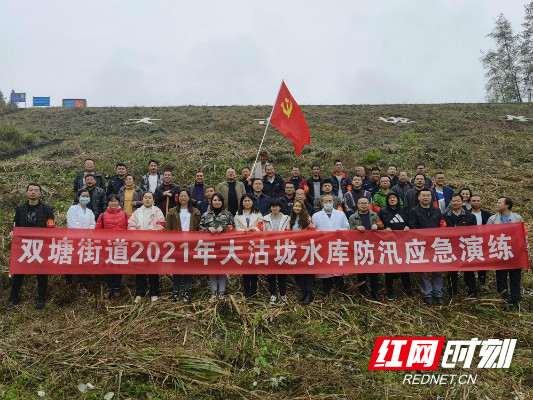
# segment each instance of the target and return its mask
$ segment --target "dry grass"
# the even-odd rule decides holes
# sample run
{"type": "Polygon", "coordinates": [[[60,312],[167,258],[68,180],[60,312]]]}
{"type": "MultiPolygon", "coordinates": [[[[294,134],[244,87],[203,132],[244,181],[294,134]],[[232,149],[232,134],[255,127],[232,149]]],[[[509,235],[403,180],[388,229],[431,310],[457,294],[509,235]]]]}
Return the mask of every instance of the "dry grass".
{"type": "MultiPolygon", "coordinates": [[[[234,276],[229,291],[233,296],[215,305],[206,301],[206,281],[196,279],[194,305],[168,303],[131,305],[132,292],[113,302],[105,301],[99,279],[92,281],[88,295],[81,296],[73,289],[67,289],[60,277],[51,278],[50,299],[44,311],[34,311],[31,299],[35,292],[34,278],[26,280],[24,302],[12,311],[0,313],[0,397],[12,399],[34,398],[37,390],[46,390],[48,398],[101,398],[110,390],[124,398],[205,398],[388,399],[462,398],[466,399],[533,398],[532,333],[531,315],[501,314],[494,289],[475,302],[460,302],[444,307],[428,308],[399,296],[396,302],[381,305],[359,296],[353,282],[348,303],[318,301],[306,308],[294,305],[297,288],[288,289],[293,303],[286,307],[269,307],[262,301],[268,296],[263,284],[261,302],[245,303],[238,293],[241,282],[234,276]],[[479,376],[477,385],[430,387],[401,385],[403,374],[392,371],[366,371],[376,336],[428,336],[442,335],[450,339],[489,338],[518,338],[518,344],[510,370],[473,370],[479,376]],[[96,388],[82,396],[75,386],[90,381],[96,388]]],[[[15,206],[22,202],[25,184],[33,180],[43,184],[44,199],[56,208],[57,226],[64,226],[65,213],[71,203],[71,182],[85,157],[95,157],[98,171],[111,175],[115,161],[126,161],[137,177],[144,173],[146,160],[154,156],[174,169],[177,183],[188,184],[197,168],[204,170],[208,182],[220,182],[226,167],[251,165],[264,128],[252,122],[269,114],[269,107],[180,107],[176,108],[100,108],[80,110],[50,109],[30,109],[4,116],[3,120],[35,135],[39,143],[59,138],[64,141],[0,163],[0,268],[0,290],[6,298],[10,282],[7,272],[10,242],[6,239],[15,206]],[[122,125],[127,119],[149,116],[163,120],[155,126],[122,125]]],[[[448,105],[305,106],[304,111],[312,133],[312,145],[304,150],[305,162],[294,157],[290,143],[273,129],[268,133],[266,145],[280,173],[287,176],[291,164],[301,165],[305,176],[312,161],[320,160],[327,174],[335,158],[342,158],[349,173],[366,158],[385,169],[390,162],[412,173],[416,161],[426,161],[430,174],[442,169],[453,187],[471,186],[490,206],[499,195],[508,194],[516,200],[516,211],[524,216],[529,229],[533,229],[532,190],[533,168],[531,124],[503,121],[505,114],[532,116],[529,105],[452,104],[448,105]],[[403,116],[418,122],[414,125],[392,125],[379,122],[379,116],[403,116]]],[[[527,309],[532,309],[533,285],[530,272],[523,275],[527,309]]],[[[488,284],[495,288],[492,274],[488,284]]],[[[126,287],[135,286],[130,278],[126,287]]],[[[168,282],[163,280],[168,295],[168,282]]]]}

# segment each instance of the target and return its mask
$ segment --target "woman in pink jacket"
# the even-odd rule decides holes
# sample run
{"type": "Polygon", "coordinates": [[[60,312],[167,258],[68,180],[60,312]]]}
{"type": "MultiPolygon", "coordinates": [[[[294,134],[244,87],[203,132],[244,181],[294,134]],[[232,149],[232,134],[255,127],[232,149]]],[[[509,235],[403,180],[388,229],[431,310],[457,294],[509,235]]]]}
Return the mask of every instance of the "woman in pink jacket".
{"type": "MultiPolygon", "coordinates": [[[[128,230],[164,230],[165,218],[161,210],[154,205],[154,198],[152,192],[146,192],[143,196],[143,206],[137,209],[130,218],[128,224],[128,230]]],[[[146,275],[136,275],[136,295],[133,303],[139,303],[146,293],[147,279],[148,277],[149,285],[149,293],[151,301],[154,302],[158,300],[159,296],[159,275],[146,275]]]]}

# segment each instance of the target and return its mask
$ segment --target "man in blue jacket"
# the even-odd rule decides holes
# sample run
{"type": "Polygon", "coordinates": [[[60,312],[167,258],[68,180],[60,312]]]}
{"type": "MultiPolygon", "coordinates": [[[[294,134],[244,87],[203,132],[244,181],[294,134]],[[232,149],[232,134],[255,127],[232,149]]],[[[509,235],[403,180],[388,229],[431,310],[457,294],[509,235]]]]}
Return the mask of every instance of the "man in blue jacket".
{"type": "Polygon", "coordinates": [[[437,200],[438,205],[442,212],[443,212],[449,207],[451,196],[455,193],[451,187],[445,186],[445,176],[443,172],[438,172],[435,176],[435,183],[431,190],[435,196],[437,200]]]}

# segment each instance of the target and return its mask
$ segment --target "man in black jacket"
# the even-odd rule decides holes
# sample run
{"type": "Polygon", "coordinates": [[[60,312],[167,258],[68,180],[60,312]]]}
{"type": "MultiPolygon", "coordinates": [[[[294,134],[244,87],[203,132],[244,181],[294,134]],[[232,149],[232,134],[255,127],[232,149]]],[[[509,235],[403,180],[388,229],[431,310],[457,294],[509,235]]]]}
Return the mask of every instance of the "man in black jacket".
{"type": "Polygon", "coordinates": [[[270,197],[263,193],[263,181],[258,178],[254,179],[252,184],[253,192],[252,194],[254,197],[257,207],[263,216],[267,215],[271,212],[270,207],[270,197]]]}
{"type": "Polygon", "coordinates": [[[335,160],[334,165],[334,172],[329,179],[333,187],[332,192],[337,197],[342,200],[344,198],[344,194],[351,189],[351,180],[349,176],[343,172],[343,165],[341,160],[335,160]]]}
{"type": "MultiPolygon", "coordinates": [[[[443,216],[447,227],[468,226],[472,226],[477,224],[475,216],[471,213],[462,208],[463,203],[461,194],[455,193],[450,197],[450,209],[443,216]]],[[[465,283],[468,288],[468,297],[475,298],[477,294],[475,275],[474,271],[464,271],[464,279],[465,283]]],[[[448,285],[451,299],[455,299],[457,297],[458,289],[458,271],[450,271],[447,273],[448,281],[448,285]]]]}
{"type": "MultiPolygon", "coordinates": [[[[416,174],[421,174],[424,175],[425,182],[424,185],[425,188],[430,188],[432,187],[434,183],[433,182],[430,178],[426,176],[426,167],[424,163],[418,163],[416,166],[416,174]]],[[[416,177],[416,175],[412,178],[411,183],[415,184],[414,183],[414,180],[416,177]]]]}
{"type": "Polygon", "coordinates": [[[205,200],[205,187],[207,186],[204,180],[204,173],[201,171],[196,171],[194,181],[188,188],[192,198],[194,207],[198,203],[205,200]]]}
{"type": "Polygon", "coordinates": [[[105,180],[102,174],[95,171],[95,165],[94,160],[90,159],[86,159],[84,163],[84,171],[76,171],[76,176],[74,180],[74,193],[77,194],[79,190],[85,185],[85,177],[89,174],[94,175],[96,182],[96,186],[104,190],[104,194],[106,189],[105,180]]]}
{"type": "Polygon", "coordinates": [[[77,204],[79,196],[83,190],[89,191],[90,201],[87,206],[93,213],[95,217],[95,221],[97,221],[100,214],[106,211],[107,205],[106,196],[105,191],[101,188],[96,186],[96,180],[94,175],[90,174],[85,176],[85,186],[78,191],[74,204],[77,204]]]}
{"type": "Polygon", "coordinates": [[[400,198],[404,203],[405,206],[405,195],[407,191],[411,190],[414,186],[409,181],[407,173],[405,171],[401,171],[398,177],[398,183],[390,188],[396,193],[397,193],[400,198]]]}
{"type": "Polygon", "coordinates": [[[106,194],[106,198],[111,194],[118,194],[120,190],[125,184],[125,180],[127,173],[127,166],[123,163],[117,163],[115,169],[115,176],[110,179],[108,185],[106,194]]]}
{"type": "MultiPolygon", "coordinates": [[[[472,214],[476,217],[477,225],[486,225],[488,220],[492,215],[489,211],[481,209],[482,203],[480,195],[473,194],[470,199],[471,210],[472,214]]],[[[478,277],[480,288],[484,291],[488,291],[488,288],[486,284],[486,279],[487,271],[478,271],[478,277]]]]}
{"type": "Polygon", "coordinates": [[[154,203],[157,207],[161,209],[166,218],[166,212],[177,205],[176,196],[180,190],[180,186],[172,183],[173,176],[171,170],[166,169],[163,174],[163,183],[155,190],[154,197],[154,203]]]}
{"type": "MultiPolygon", "coordinates": [[[[440,209],[432,204],[432,194],[430,190],[426,188],[422,188],[418,193],[418,200],[419,204],[409,210],[408,215],[408,224],[410,229],[438,228],[442,226],[442,215],[440,209]]],[[[440,272],[426,273],[428,272],[421,273],[420,287],[424,302],[428,305],[432,305],[432,297],[434,297],[440,306],[444,304],[442,289],[443,285],[443,274],[440,272]]]]}
{"type": "Polygon", "coordinates": [[[322,183],[324,179],[320,177],[320,165],[317,163],[312,163],[311,169],[312,175],[307,179],[307,183],[309,190],[310,202],[313,203],[316,198],[322,194],[321,187],[322,189],[322,183]]]}
{"type": "Polygon", "coordinates": [[[364,187],[364,189],[370,192],[373,197],[380,189],[380,185],[379,184],[381,175],[379,167],[376,166],[371,169],[370,181],[364,187]]]}
{"type": "MultiPolygon", "coordinates": [[[[414,178],[414,188],[406,192],[404,200],[404,206],[407,212],[420,203],[418,202],[420,191],[425,188],[425,179],[426,177],[422,174],[416,174],[414,178]]],[[[432,202],[435,207],[438,207],[438,203],[434,193],[430,191],[430,193],[432,196],[432,202]]]]}
{"type": "MultiPolygon", "coordinates": [[[[41,193],[41,185],[34,183],[30,183],[27,187],[26,195],[27,199],[26,203],[16,208],[14,223],[14,227],[29,227],[50,228],[54,228],[54,212],[53,208],[40,201],[41,193]]],[[[20,292],[25,275],[19,274],[13,275],[11,291],[6,308],[10,308],[20,303],[20,292]]],[[[48,275],[42,274],[37,275],[38,289],[38,295],[35,306],[38,310],[44,307],[46,300],[48,281],[48,275]]],[[[13,237],[13,232],[11,232],[9,237],[13,237]]]]}
{"type": "Polygon", "coordinates": [[[284,182],[280,175],[275,174],[274,166],[270,163],[265,166],[266,175],[262,178],[263,184],[263,193],[271,198],[276,198],[281,196],[284,190],[284,182]]]}
{"type": "Polygon", "coordinates": [[[285,194],[280,197],[282,204],[281,208],[281,212],[286,215],[289,215],[291,209],[295,199],[295,186],[293,182],[290,181],[285,183],[285,194]]]}
{"type": "Polygon", "coordinates": [[[344,211],[348,220],[357,210],[357,203],[360,197],[364,197],[368,199],[370,204],[372,203],[372,197],[371,193],[366,190],[362,188],[363,182],[362,178],[359,174],[355,174],[352,179],[352,189],[344,195],[344,211]]]}

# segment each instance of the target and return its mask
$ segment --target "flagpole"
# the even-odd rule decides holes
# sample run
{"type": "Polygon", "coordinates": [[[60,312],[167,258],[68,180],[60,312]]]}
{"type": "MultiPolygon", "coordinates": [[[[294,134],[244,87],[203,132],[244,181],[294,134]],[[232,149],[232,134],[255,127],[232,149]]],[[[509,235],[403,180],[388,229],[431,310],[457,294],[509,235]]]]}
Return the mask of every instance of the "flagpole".
{"type": "MultiPolygon", "coordinates": [[[[258,150],[254,164],[253,164],[251,172],[253,174],[255,166],[256,166],[259,155],[265,138],[268,127],[269,127],[270,119],[273,113],[275,107],[275,101],[271,111],[271,112],[267,120],[267,125],[264,131],[264,133],[258,150]]],[[[276,96],[276,101],[284,81],[282,78],[282,81],[280,85],[280,90],[279,88],[278,93],[276,96]]]]}

